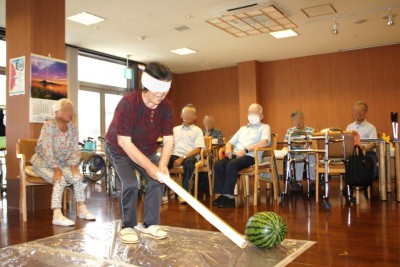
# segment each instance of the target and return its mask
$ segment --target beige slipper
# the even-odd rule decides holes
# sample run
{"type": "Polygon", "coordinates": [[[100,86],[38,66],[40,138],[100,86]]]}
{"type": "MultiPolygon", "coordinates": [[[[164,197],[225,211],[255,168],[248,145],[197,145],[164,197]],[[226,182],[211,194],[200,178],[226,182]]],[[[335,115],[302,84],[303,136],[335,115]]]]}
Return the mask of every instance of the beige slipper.
{"type": "Polygon", "coordinates": [[[134,228],[142,233],[142,235],[152,238],[160,240],[168,237],[168,233],[161,227],[158,225],[152,225],[146,228],[142,225],[144,224],[138,224],[138,225],[134,227],[134,228]]]}
{"type": "Polygon", "coordinates": [[[122,242],[126,244],[131,244],[138,243],[139,241],[138,236],[134,229],[132,228],[125,228],[120,231],[120,237],[122,242]]]}

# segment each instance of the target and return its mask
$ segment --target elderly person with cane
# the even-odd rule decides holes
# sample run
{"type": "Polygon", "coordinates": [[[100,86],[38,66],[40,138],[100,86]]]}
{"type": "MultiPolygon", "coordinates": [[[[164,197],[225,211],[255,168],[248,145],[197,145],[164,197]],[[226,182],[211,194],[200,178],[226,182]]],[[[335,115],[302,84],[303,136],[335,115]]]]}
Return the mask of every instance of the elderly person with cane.
{"type": "Polygon", "coordinates": [[[73,226],[75,222],[65,217],[61,212],[62,204],[62,198],[65,187],[72,184],[74,191],[76,200],[78,204],[77,214],[79,218],[87,220],[95,220],[95,216],[89,212],[85,204],[85,194],[82,174],[78,171],[78,166],[80,159],[80,153],[78,139],[78,132],[77,128],[72,122],[74,115],[73,103],[69,100],[64,98],[57,101],[54,106],[55,115],[55,119],[45,122],[42,128],[35,152],[31,160],[35,173],[48,182],[53,185],[53,189],[51,203],[51,207],[53,211],[53,224],[61,226],[73,226]]]}

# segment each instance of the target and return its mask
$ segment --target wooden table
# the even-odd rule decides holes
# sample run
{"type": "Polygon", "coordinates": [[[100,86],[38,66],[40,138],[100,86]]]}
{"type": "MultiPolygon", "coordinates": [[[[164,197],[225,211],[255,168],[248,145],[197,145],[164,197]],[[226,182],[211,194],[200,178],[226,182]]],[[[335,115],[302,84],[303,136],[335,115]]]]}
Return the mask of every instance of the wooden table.
{"type": "Polygon", "coordinates": [[[400,139],[393,139],[392,142],[394,143],[395,147],[395,170],[396,188],[396,198],[399,203],[400,201],[400,139]]]}
{"type": "MultiPolygon", "coordinates": [[[[386,155],[386,141],[382,139],[360,139],[361,143],[377,143],[378,147],[379,163],[379,189],[382,202],[387,200],[388,184],[389,183],[390,183],[390,178],[388,183],[387,181],[386,168],[386,159],[385,161],[386,155]]],[[[389,179],[390,177],[390,170],[389,172],[389,179]]],[[[389,186],[389,191],[390,189],[390,185],[389,186]]],[[[390,161],[390,156],[389,159],[390,161]]]]}

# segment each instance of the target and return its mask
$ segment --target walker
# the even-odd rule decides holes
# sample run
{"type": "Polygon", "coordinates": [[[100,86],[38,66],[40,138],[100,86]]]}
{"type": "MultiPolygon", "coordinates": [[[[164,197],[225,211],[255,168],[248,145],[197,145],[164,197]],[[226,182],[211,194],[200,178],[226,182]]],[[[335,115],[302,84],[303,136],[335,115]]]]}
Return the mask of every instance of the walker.
{"type": "MultiPolygon", "coordinates": [[[[325,173],[321,179],[321,183],[324,189],[323,202],[323,206],[326,210],[331,208],[331,204],[329,201],[329,164],[344,164],[346,157],[346,153],[345,136],[343,132],[340,128],[330,128],[326,132],[324,136],[324,144],[325,150],[323,162],[325,165],[325,173]],[[342,143],[343,157],[339,158],[335,158],[329,159],[329,148],[330,144],[334,144],[335,143],[342,143]],[[339,137],[332,136],[332,132],[339,132],[339,137]]],[[[315,137],[316,140],[321,138],[315,137]]]]}
{"type": "Polygon", "coordinates": [[[295,175],[295,163],[304,163],[305,165],[307,184],[307,191],[306,195],[307,199],[310,199],[310,185],[309,162],[309,152],[311,142],[311,138],[307,136],[306,132],[301,130],[297,130],[291,132],[288,137],[288,153],[286,157],[285,171],[284,178],[284,191],[281,195],[281,201],[283,201],[288,194],[289,184],[296,182],[295,175]],[[294,155],[302,155],[302,157],[295,158],[294,155]]]}

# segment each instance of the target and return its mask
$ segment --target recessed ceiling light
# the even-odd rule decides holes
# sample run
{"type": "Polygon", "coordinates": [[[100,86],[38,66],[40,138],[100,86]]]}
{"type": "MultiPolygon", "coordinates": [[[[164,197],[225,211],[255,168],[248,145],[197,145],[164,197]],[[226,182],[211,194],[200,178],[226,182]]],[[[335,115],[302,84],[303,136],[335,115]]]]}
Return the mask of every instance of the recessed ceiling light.
{"type": "Polygon", "coordinates": [[[190,54],[197,53],[197,51],[184,47],[186,48],[181,48],[173,50],[169,51],[171,52],[179,55],[186,55],[190,54]]]}
{"type": "Polygon", "coordinates": [[[86,12],[84,12],[68,17],[67,18],[67,19],[81,24],[87,25],[91,25],[99,23],[103,21],[105,21],[105,19],[100,17],[86,12]]]}
{"type": "Polygon", "coordinates": [[[291,29],[287,29],[289,30],[284,30],[280,31],[270,32],[269,34],[278,39],[297,36],[299,35],[294,31],[291,29]]]}

